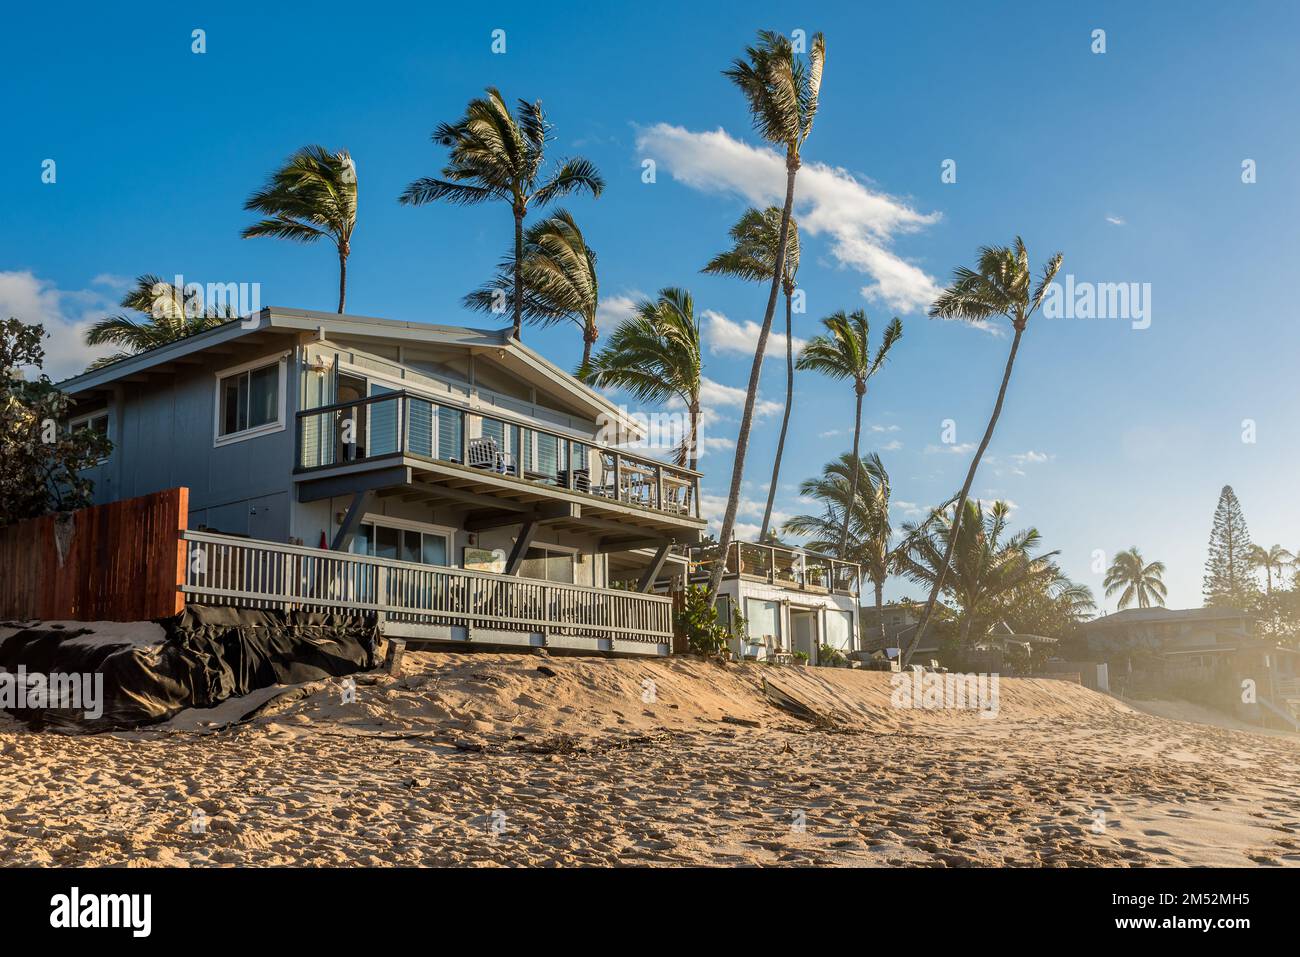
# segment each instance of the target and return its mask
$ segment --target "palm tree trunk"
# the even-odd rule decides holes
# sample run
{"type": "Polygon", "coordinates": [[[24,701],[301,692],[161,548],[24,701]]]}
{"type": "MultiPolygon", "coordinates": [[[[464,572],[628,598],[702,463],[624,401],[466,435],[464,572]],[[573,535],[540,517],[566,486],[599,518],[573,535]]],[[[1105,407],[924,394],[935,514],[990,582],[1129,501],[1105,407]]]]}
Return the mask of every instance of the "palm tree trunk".
{"type": "Polygon", "coordinates": [[[787,375],[785,408],[776,453],[760,535],[760,541],[767,540],[782,460],[785,441],[792,407],[794,376],[794,362],[792,342],[792,290],[785,290],[786,316],[787,375]]]}
{"type": "Polygon", "coordinates": [[[518,341],[522,341],[522,305],[523,299],[522,276],[523,242],[523,223],[524,215],[523,211],[516,209],[514,213],[515,238],[513,317],[512,337],[518,341]]]}
{"type": "Polygon", "coordinates": [[[875,608],[879,634],[880,646],[883,653],[887,643],[887,638],[885,624],[883,620],[883,581],[874,581],[874,586],[875,608]]]}
{"type": "Polygon", "coordinates": [[[584,343],[582,359],[580,370],[584,370],[588,367],[593,347],[598,338],[598,330],[593,326],[584,326],[583,339],[584,343]]]}
{"type": "Polygon", "coordinates": [[[338,313],[342,315],[345,311],[347,284],[346,274],[347,272],[347,262],[348,252],[341,246],[339,252],[339,294],[338,313]]]}
{"type": "MultiPolygon", "coordinates": [[[[769,336],[783,273],[798,164],[787,157],[787,187],[769,297],[751,371],[737,442],[731,482],[725,514],[719,538],[720,554],[726,555],[732,540],[743,480],[745,459],[759,386],[766,345],[769,336]]],[[[724,567],[722,562],[716,562],[708,582],[707,605],[712,606],[716,600],[721,583],[724,567]]]]}
{"type": "Polygon", "coordinates": [[[864,392],[858,391],[856,395],[855,428],[853,447],[853,463],[852,476],[848,498],[845,505],[844,527],[842,531],[839,550],[841,559],[846,558],[848,540],[851,522],[855,510],[857,490],[861,460],[860,455],[860,436],[862,404],[864,392]]]}
{"type": "Polygon", "coordinates": [[[1002,409],[1018,349],[1024,329],[1018,325],[1015,331],[994,409],[982,440],[973,458],[964,483],[955,505],[956,509],[942,564],[937,573],[928,598],[922,619],[902,663],[904,668],[929,627],[938,596],[942,589],[957,540],[966,502],[980,461],[989,444],[1002,409]]]}
{"type": "Polygon", "coordinates": [[[698,464],[698,423],[701,410],[697,395],[692,399],[689,409],[689,428],[688,467],[692,470],[697,470],[698,464]]]}

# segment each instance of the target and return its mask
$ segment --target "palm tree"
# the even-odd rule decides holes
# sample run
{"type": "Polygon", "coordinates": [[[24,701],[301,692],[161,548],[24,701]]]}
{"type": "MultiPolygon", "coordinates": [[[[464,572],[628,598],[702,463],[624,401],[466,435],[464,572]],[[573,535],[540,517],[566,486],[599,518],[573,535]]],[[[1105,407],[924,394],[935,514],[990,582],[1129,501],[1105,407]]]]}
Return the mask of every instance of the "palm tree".
{"type": "Polygon", "coordinates": [[[1139,609],[1145,609],[1155,605],[1164,606],[1167,593],[1162,577],[1167,569],[1162,562],[1145,563],[1137,547],[1132,547],[1128,550],[1117,553],[1104,578],[1105,594],[1108,598],[1116,592],[1123,590],[1117,605],[1118,610],[1126,609],[1136,599],[1139,609]]]}
{"type": "MultiPolygon", "coordinates": [[[[815,33],[806,63],[796,57],[789,39],[772,31],[760,31],[757,44],[747,48],[745,58],[738,58],[724,74],[737,85],[746,99],[755,128],[768,142],[786,149],[786,191],[768,300],[756,348],[738,435],[728,499],[719,538],[720,552],[724,556],[731,545],[741,494],[745,461],[766,347],[784,268],[797,174],[801,164],[801,148],[810,134],[817,109],[825,56],[824,35],[815,33]]],[[[716,561],[708,583],[707,601],[711,606],[717,599],[725,563],[716,561]]]]}
{"type": "Polygon", "coordinates": [[[686,406],[689,418],[688,435],[677,451],[677,463],[694,470],[698,463],[698,429],[700,413],[701,367],[700,333],[693,309],[693,298],[688,291],[671,287],[660,290],[656,300],[642,300],[635,315],[618,326],[608,339],[604,348],[579,371],[582,379],[592,386],[625,389],[644,402],[662,402],[676,398],[686,406]]]}
{"type": "Polygon", "coordinates": [[[357,212],[357,178],[355,164],[346,149],[334,154],[320,145],[310,145],[300,149],[287,159],[283,166],[271,174],[266,184],[245,202],[244,209],[265,214],[269,217],[242,230],[243,238],[270,237],[310,244],[328,236],[336,246],[339,264],[339,314],[345,311],[348,261],[357,212]]]}
{"type": "Polygon", "coordinates": [[[883,602],[883,587],[895,564],[895,551],[892,544],[893,532],[889,514],[891,488],[888,474],[878,456],[874,453],[854,463],[849,453],[843,453],[840,458],[824,465],[821,476],[805,480],[800,486],[800,495],[822,504],[822,514],[793,515],[781,528],[784,533],[805,538],[808,549],[838,556],[861,565],[867,578],[873,583],[877,619],[884,639],[883,602]],[[848,543],[842,542],[842,529],[846,523],[851,528],[848,543]],[[856,482],[853,477],[861,472],[866,482],[856,482]],[[852,501],[852,509],[845,508],[852,501]]]}
{"type": "Polygon", "coordinates": [[[202,293],[195,287],[183,289],[152,274],[137,277],[134,287],[120,301],[121,307],[145,314],[147,318],[143,321],[121,314],[99,320],[86,331],[85,340],[88,346],[115,345],[124,347],[124,351],[96,360],[88,368],[95,369],[223,324],[236,317],[233,307],[211,308],[204,303],[202,293]]]}
{"type": "MultiPolygon", "coordinates": [[[[1051,587],[1063,579],[1053,560],[1058,552],[1034,554],[1041,543],[1041,533],[1031,527],[1007,536],[1008,504],[996,501],[987,513],[978,499],[963,502],[964,519],[949,516],[946,510],[939,514],[931,533],[910,536],[911,546],[898,554],[896,561],[900,571],[913,581],[933,587],[938,581],[959,608],[960,642],[965,647],[976,622],[987,625],[1002,608],[1004,598],[1022,589],[1051,587]]],[[[905,523],[904,530],[911,533],[917,526],[905,523]]]]}
{"type": "MultiPolygon", "coordinates": [[[[523,319],[545,325],[566,321],[574,322],[582,331],[584,347],[580,369],[590,361],[591,351],[599,336],[596,316],[599,298],[595,251],[591,249],[570,213],[558,209],[553,215],[527,228],[524,238],[524,262],[522,272],[524,290],[523,319]]],[[[502,260],[494,279],[466,296],[463,303],[469,308],[485,312],[501,312],[514,283],[514,255],[511,251],[502,260]]]]}
{"type": "Polygon", "coordinates": [[[1272,595],[1272,578],[1275,570],[1280,582],[1284,567],[1295,562],[1295,556],[1280,545],[1276,544],[1267,549],[1257,545],[1253,545],[1249,555],[1251,563],[1254,567],[1264,570],[1266,574],[1266,584],[1267,594],[1272,595]]]}
{"type": "MultiPolygon", "coordinates": [[[[701,270],[706,273],[732,276],[751,281],[771,281],[780,238],[781,210],[774,205],[761,212],[753,208],[749,208],[729,233],[733,239],[733,248],[717,255],[701,270]]],[[[760,541],[767,541],[793,400],[794,364],[792,327],[792,300],[799,263],[800,252],[797,222],[791,218],[787,240],[782,285],[785,300],[787,377],[785,406],[760,534],[760,541]]]]}
{"type": "MultiPolygon", "coordinates": [[[[977,269],[961,267],[954,271],[953,283],[941,293],[929,312],[931,318],[958,319],[980,322],[1002,315],[1011,320],[1014,333],[997,398],[983,437],[973,457],[957,501],[954,521],[959,526],[966,512],[965,505],[980,461],[989,444],[1002,409],[1020,342],[1031,316],[1040,306],[1063,260],[1062,253],[1057,253],[1049,260],[1037,285],[1033,285],[1027,249],[1018,236],[1011,247],[981,247],[977,269]]],[[[931,586],[924,613],[903,661],[905,666],[927,630],[947,572],[946,560],[931,586]]],[[[949,559],[958,536],[952,535],[949,544],[949,559]]]]}
{"type": "MultiPolygon", "coordinates": [[[[895,316],[887,326],[882,341],[873,358],[869,346],[869,322],[864,310],[859,309],[850,314],[839,311],[824,319],[823,324],[827,332],[812,339],[800,353],[797,368],[818,371],[834,379],[852,379],[855,393],[855,425],[851,462],[860,462],[860,447],[862,408],[868,380],[879,371],[894,344],[902,337],[901,321],[895,316]]],[[[841,551],[848,542],[849,524],[847,515],[841,535],[841,551]]],[[[855,466],[850,485],[850,498],[856,493],[858,470],[855,466]]]]}
{"type": "Polygon", "coordinates": [[[460,205],[472,205],[491,200],[509,201],[514,219],[514,307],[512,336],[521,340],[524,311],[524,219],[531,205],[540,208],[561,197],[585,189],[598,198],[605,184],[593,164],[582,158],[568,159],[539,185],[550,129],[540,102],[518,102],[518,117],[513,116],[498,89],[488,87],[486,97],[470,100],[464,117],[454,124],[442,123],[433,132],[433,142],[450,149],[450,160],[441,173],[442,179],[424,177],[411,183],[400,196],[400,203],[419,206],[441,199],[460,205]]]}

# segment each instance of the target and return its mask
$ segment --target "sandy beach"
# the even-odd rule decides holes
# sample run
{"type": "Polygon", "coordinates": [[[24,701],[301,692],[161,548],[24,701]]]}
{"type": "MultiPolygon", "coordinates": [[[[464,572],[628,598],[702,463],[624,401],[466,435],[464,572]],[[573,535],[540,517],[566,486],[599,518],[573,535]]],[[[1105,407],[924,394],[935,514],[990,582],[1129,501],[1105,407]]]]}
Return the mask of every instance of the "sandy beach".
{"type": "Polygon", "coordinates": [[[0,861],[10,865],[104,866],[585,865],[1147,866],[1300,864],[1300,740],[1142,714],[1109,697],[1064,682],[1004,678],[996,718],[969,711],[900,709],[891,705],[890,675],[858,671],[712,664],[696,660],[618,661],[544,656],[407,652],[402,675],[366,674],[296,687],[272,689],[142,730],[89,736],[32,733],[7,717],[0,733],[0,861]],[[808,709],[801,719],[772,704],[764,684],[808,709]]]}

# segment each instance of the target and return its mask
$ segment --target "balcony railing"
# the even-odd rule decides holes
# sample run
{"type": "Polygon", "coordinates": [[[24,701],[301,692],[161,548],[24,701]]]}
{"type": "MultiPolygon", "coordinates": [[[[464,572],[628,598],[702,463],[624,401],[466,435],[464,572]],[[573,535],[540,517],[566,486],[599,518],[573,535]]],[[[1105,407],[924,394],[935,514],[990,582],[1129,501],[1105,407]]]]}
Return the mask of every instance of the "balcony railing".
{"type": "Polygon", "coordinates": [[[476,413],[403,392],[390,392],[356,401],[325,406],[297,412],[297,463],[300,472],[401,455],[462,465],[490,473],[618,501],[669,514],[699,518],[699,472],[590,443],[541,428],[476,413]]]}
{"type": "Polygon", "coordinates": [[[672,601],[668,597],[534,580],[447,567],[418,564],[186,530],[184,537],[189,544],[183,590],[192,601],[258,608],[297,609],[324,612],[377,614],[387,621],[528,632],[644,643],[668,643],[672,633],[672,601]]]}
{"type": "MultiPolygon", "coordinates": [[[[843,561],[817,553],[777,546],[743,542],[732,542],[727,553],[724,577],[742,576],[762,579],[781,586],[851,595],[859,594],[862,567],[856,563],[843,561]]],[[[708,577],[721,554],[719,544],[693,546],[687,550],[691,577],[708,577]]]]}

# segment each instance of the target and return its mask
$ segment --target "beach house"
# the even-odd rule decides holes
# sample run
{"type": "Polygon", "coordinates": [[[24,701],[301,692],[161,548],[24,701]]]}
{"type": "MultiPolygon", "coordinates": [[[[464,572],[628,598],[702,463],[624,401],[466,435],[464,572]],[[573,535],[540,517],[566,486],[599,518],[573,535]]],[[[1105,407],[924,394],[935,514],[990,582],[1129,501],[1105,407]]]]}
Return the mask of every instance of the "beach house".
{"type": "MultiPolygon", "coordinates": [[[[732,542],[727,552],[717,605],[720,618],[731,630],[731,650],[737,657],[779,661],[804,654],[811,663],[818,664],[823,646],[846,656],[859,649],[858,607],[862,572],[859,565],[805,549],[746,542],[732,542]]],[[[717,544],[704,544],[687,549],[689,581],[703,585],[721,555],[717,544]]]]}
{"type": "Polygon", "coordinates": [[[674,551],[700,542],[699,473],[625,448],[641,433],[636,419],[505,332],[290,309],[266,308],[250,316],[79,375],[59,386],[74,400],[68,427],[100,429],[112,440],[113,452],[90,471],[98,505],[177,487],[188,487],[186,598],[194,602],[355,612],[377,616],[387,634],[424,639],[666,655],[671,642],[671,599],[652,590],[686,560],[674,551]]]}

